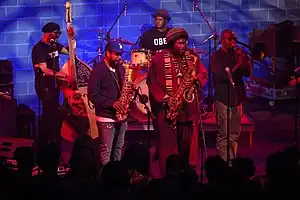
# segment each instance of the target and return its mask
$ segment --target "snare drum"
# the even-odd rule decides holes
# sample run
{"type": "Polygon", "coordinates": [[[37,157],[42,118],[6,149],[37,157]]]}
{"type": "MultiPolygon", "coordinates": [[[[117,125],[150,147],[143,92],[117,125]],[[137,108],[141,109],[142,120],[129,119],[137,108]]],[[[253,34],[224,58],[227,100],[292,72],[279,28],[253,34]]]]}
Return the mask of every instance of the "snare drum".
{"type": "Polygon", "coordinates": [[[131,51],[131,65],[135,68],[137,68],[141,70],[146,69],[148,68],[150,64],[151,58],[150,50],[142,49],[136,49],[131,51]]]}

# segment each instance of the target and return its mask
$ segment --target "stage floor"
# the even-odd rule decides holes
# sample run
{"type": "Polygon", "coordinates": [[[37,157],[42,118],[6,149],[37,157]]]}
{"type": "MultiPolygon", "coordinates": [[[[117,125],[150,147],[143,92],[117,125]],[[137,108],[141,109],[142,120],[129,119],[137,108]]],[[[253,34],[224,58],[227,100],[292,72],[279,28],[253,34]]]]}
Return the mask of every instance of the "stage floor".
{"type": "MultiPolygon", "coordinates": [[[[270,107],[269,101],[261,98],[251,97],[245,105],[244,111],[245,114],[242,120],[242,132],[238,152],[238,156],[247,157],[254,160],[256,171],[256,175],[265,175],[265,166],[267,158],[270,154],[283,149],[294,144],[295,144],[295,114],[294,116],[295,108],[294,102],[278,101],[275,105],[275,107],[270,107]],[[252,145],[249,145],[250,134],[251,132],[252,145]]],[[[207,150],[208,156],[216,155],[215,138],[215,133],[212,131],[216,131],[217,127],[214,113],[210,117],[204,120],[204,125],[207,143],[207,150]]],[[[152,135],[152,131],[149,135],[144,135],[139,131],[133,131],[127,134],[127,142],[130,143],[136,140],[142,140],[152,135]]],[[[153,160],[152,159],[156,150],[155,151],[156,144],[154,135],[151,140],[151,146],[150,150],[151,154],[151,170],[155,175],[158,170],[158,162],[153,160]]],[[[138,129],[142,130],[146,130],[147,126],[145,121],[143,124],[130,124],[130,129],[134,130],[138,129]]],[[[300,115],[298,118],[298,144],[300,144],[300,115]]],[[[200,168],[201,164],[200,162],[201,158],[199,158],[199,162],[197,168],[198,173],[200,173],[200,168]]],[[[199,152],[202,150],[199,147],[199,152]]]]}
{"type": "MultiPolygon", "coordinates": [[[[216,131],[218,128],[216,121],[216,117],[214,113],[210,112],[212,113],[208,113],[201,118],[203,118],[203,122],[204,130],[207,131],[216,131]]],[[[128,121],[129,127],[128,125],[128,130],[148,130],[147,118],[140,120],[136,120],[132,118],[128,121]]],[[[253,122],[251,118],[245,114],[244,114],[242,118],[242,132],[254,132],[255,127],[253,122]]],[[[150,120],[150,130],[153,130],[152,124],[150,120]]]]}
{"type": "MultiPolygon", "coordinates": [[[[255,126],[253,121],[250,117],[245,114],[242,117],[242,123],[241,130],[242,134],[249,134],[249,145],[252,145],[253,139],[253,133],[255,130],[255,126]]],[[[214,113],[213,112],[209,112],[202,116],[203,122],[203,127],[205,132],[214,132],[218,130],[218,126],[216,122],[216,117],[214,113]]],[[[128,131],[147,131],[148,129],[147,119],[143,119],[138,121],[132,118],[132,119],[128,121],[128,131]]],[[[153,131],[153,127],[150,121],[150,131],[153,131]]]]}

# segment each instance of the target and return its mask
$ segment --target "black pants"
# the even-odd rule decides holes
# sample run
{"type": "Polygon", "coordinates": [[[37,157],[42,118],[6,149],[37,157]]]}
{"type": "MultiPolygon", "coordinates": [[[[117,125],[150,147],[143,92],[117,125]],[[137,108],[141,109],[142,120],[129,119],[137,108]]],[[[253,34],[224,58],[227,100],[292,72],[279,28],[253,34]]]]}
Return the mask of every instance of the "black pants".
{"type": "MultiPolygon", "coordinates": [[[[219,130],[218,131],[216,143],[217,149],[218,154],[226,161],[227,161],[227,122],[228,124],[227,110],[228,106],[227,106],[222,103],[218,101],[217,100],[215,104],[216,114],[216,118],[219,130]]],[[[238,145],[240,133],[241,126],[242,112],[242,105],[238,105],[240,106],[233,107],[229,107],[229,142],[229,148],[230,146],[229,156],[230,160],[235,158],[236,156],[238,145]]]]}
{"type": "Polygon", "coordinates": [[[193,131],[193,122],[191,121],[185,122],[181,122],[177,124],[176,129],[173,129],[170,125],[165,119],[165,113],[166,112],[162,111],[158,113],[156,123],[159,135],[158,144],[158,152],[160,172],[160,176],[165,176],[166,172],[165,171],[165,164],[168,157],[173,154],[176,154],[180,156],[183,164],[188,166],[189,160],[190,147],[193,131]]]}
{"type": "Polygon", "coordinates": [[[37,93],[39,97],[42,104],[42,110],[41,123],[39,129],[40,130],[38,139],[38,143],[40,148],[46,144],[53,143],[57,144],[58,148],[60,148],[61,140],[61,132],[60,134],[62,123],[62,117],[61,113],[59,109],[59,91],[61,91],[57,88],[53,89],[46,88],[44,88],[37,92],[37,93]]]}

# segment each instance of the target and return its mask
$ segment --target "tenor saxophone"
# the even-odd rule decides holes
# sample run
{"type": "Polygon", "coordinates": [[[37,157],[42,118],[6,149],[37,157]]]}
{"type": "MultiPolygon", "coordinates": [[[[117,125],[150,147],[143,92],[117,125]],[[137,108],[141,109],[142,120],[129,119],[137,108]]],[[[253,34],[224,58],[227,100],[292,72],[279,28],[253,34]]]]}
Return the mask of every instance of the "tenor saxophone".
{"type": "MultiPolygon", "coordinates": [[[[194,91],[193,87],[191,87],[189,83],[193,81],[195,77],[195,68],[197,60],[195,59],[193,60],[193,64],[192,66],[188,66],[188,69],[180,85],[175,94],[171,97],[170,101],[175,102],[177,104],[173,105],[168,104],[168,108],[166,114],[166,118],[171,122],[171,126],[176,129],[176,119],[179,114],[179,111],[184,101],[191,102],[192,102],[194,98],[193,96],[194,91]]],[[[184,59],[187,65],[188,64],[187,59],[189,59],[190,54],[189,52],[186,52],[184,58],[184,59]]]]}
{"type": "Polygon", "coordinates": [[[120,107],[124,108],[122,110],[118,109],[116,109],[116,118],[118,121],[122,121],[127,119],[128,117],[130,106],[132,102],[134,97],[135,91],[133,90],[134,84],[131,79],[132,69],[129,63],[124,61],[123,61],[122,65],[125,69],[125,71],[123,85],[121,92],[121,96],[120,96],[119,100],[122,106],[120,107]]]}
{"type": "MultiPolygon", "coordinates": [[[[189,87],[191,88],[186,88],[186,89],[183,94],[183,97],[186,102],[191,103],[194,101],[195,97],[195,87],[189,87]]],[[[189,68],[194,68],[195,71],[196,67],[196,64],[198,60],[198,55],[197,57],[194,53],[190,53],[190,51],[186,51],[184,58],[184,59],[188,66],[188,62],[186,61],[191,60],[192,62],[192,66],[189,66],[189,68]]]]}

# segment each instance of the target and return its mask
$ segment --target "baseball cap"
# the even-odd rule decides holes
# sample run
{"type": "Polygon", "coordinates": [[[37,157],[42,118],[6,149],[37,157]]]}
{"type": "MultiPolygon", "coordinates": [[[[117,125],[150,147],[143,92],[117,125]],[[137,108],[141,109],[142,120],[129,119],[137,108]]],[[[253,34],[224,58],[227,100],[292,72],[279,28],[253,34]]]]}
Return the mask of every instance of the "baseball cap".
{"type": "Polygon", "coordinates": [[[123,45],[117,41],[109,41],[106,45],[105,50],[113,51],[114,52],[119,53],[123,53],[123,45]]]}

